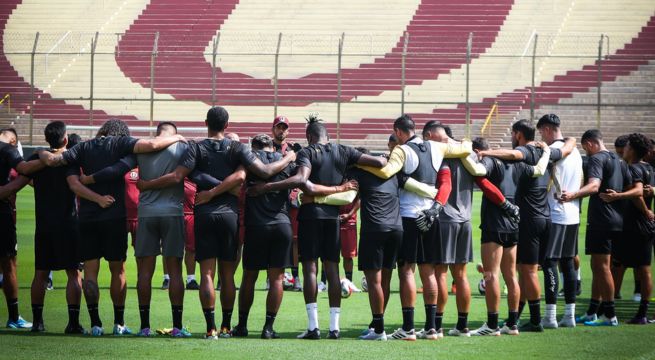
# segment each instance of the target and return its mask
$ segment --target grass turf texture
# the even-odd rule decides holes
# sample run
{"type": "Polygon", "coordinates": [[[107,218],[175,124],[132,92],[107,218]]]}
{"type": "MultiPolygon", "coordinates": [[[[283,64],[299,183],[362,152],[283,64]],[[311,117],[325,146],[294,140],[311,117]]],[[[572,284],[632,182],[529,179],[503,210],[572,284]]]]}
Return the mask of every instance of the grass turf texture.
{"type": "MultiPolygon", "coordinates": [[[[370,321],[371,316],[366,293],[354,294],[342,302],[341,319],[342,340],[336,341],[323,340],[317,341],[296,340],[295,336],[306,327],[307,321],[302,292],[286,292],[274,326],[283,339],[271,341],[259,340],[259,333],[264,322],[265,308],[264,274],[260,275],[249,321],[250,338],[209,341],[201,340],[206,327],[196,291],[186,291],[183,323],[194,333],[193,339],[174,339],[163,336],[147,339],[106,335],[101,338],[62,335],[67,319],[65,296],[65,272],[56,272],[54,278],[55,289],[47,292],[44,311],[47,333],[34,335],[26,331],[0,330],[0,358],[117,358],[206,358],[211,355],[226,358],[357,358],[426,358],[445,357],[454,359],[497,358],[509,359],[514,358],[655,358],[655,325],[633,326],[622,324],[617,328],[592,328],[581,326],[574,329],[547,330],[544,334],[523,333],[519,336],[503,336],[499,338],[446,338],[438,341],[394,342],[369,342],[354,340],[370,321]]],[[[27,187],[18,195],[18,233],[19,249],[18,266],[20,312],[24,318],[31,320],[30,287],[34,266],[33,237],[34,231],[33,192],[27,187]]],[[[151,311],[151,324],[153,328],[171,327],[171,313],[167,292],[158,289],[162,281],[160,264],[154,278],[151,311]]],[[[140,327],[136,291],[136,264],[130,248],[126,268],[129,287],[126,306],[126,324],[136,332],[140,327]]],[[[473,293],[468,326],[473,330],[486,321],[486,308],[483,296],[478,295],[477,284],[480,278],[473,263],[467,267],[473,293]]],[[[101,300],[100,311],[106,332],[111,332],[113,313],[108,287],[110,274],[107,265],[103,262],[100,273],[101,300]]],[[[385,327],[388,335],[402,323],[397,280],[395,276],[392,282],[392,294],[385,318],[385,327]]],[[[632,271],[627,272],[623,294],[625,300],[617,300],[617,314],[623,322],[636,312],[637,304],[631,301],[632,271]]],[[[578,301],[578,315],[585,311],[590,293],[591,277],[588,256],[582,255],[583,294],[578,301]]],[[[319,293],[319,317],[323,338],[327,335],[329,315],[327,293],[319,293]]],[[[444,330],[454,327],[457,317],[455,298],[451,294],[444,317],[444,330]]],[[[476,210],[473,218],[475,258],[479,262],[479,215],[476,210]]],[[[425,320],[422,297],[417,294],[415,323],[418,330],[425,320]]],[[[80,317],[82,325],[89,328],[89,319],[83,300],[80,317]]],[[[500,318],[507,317],[507,306],[504,296],[501,301],[500,318]]],[[[584,252],[584,226],[580,232],[580,250],[584,252]]],[[[0,319],[7,319],[6,308],[3,303],[0,307],[0,319]]],[[[238,307],[235,303],[232,326],[237,322],[238,307]]],[[[216,317],[219,324],[221,318],[220,307],[217,299],[216,317]]],[[[354,280],[359,285],[362,273],[355,271],[354,280]]],[[[480,194],[476,192],[474,202],[479,209],[480,194]]],[[[563,302],[557,307],[560,317],[563,312],[563,302]]],[[[240,268],[236,276],[237,285],[241,278],[240,268]]],[[[522,319],[527,320],[528,307],[522,319]]]]}

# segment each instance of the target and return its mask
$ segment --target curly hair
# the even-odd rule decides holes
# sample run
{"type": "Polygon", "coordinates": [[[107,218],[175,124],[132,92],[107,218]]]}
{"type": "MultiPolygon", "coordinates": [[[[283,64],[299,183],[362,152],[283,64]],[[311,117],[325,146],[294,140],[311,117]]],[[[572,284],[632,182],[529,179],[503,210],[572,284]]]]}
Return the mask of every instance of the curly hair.
{"type": "Polygon", "coordinates": [[[130,136],[130,132],[128,127],[126,123],[118,118],[113,118],[106,121],[97,132],[96,137],[109,136],[130,136]]]}
{"type": "Polygon", "coordinates": [[[651,143],[649,138],[644,135],[640,133],[633,133],[628,136],[628,142],[630,146],[634,152],[637,157],[637,160],[641,160],[651,149],[651,143]]]}
{"type": "Polygon", "coordinates": [[[317,140],[328,137],[328,133],[326,128],[322,122],[324,121],[319,118],[317,113],[310,113],[306,119],[307,123],[306,134],[307,137],[317,140]]]}

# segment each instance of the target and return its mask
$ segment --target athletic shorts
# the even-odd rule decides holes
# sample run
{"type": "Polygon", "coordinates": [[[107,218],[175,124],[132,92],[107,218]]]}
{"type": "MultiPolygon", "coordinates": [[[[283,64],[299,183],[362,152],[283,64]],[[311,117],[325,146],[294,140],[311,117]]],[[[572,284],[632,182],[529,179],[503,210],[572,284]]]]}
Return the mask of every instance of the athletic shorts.
{"type": "Polygon", "coordinates": [[[407,264],[438,264],[437,253],[438,255],[439,241],[438,224],[436,221],[428,232],[424,233],[417,228],[416,219],[412,218],[402,217],[403,233],[402,243],[398,253],[398,265],[403,266],[407,264]]]}
{"type": "Polygon", "coordinates": [[[77,252],[79,239],[79,232],[77,222],[68,222],[55,227],[46,227],[42,229],[37,228],[35,231],[35,245],[34,249],[35,253],[35,269],[43,271],[58,270],[71,270],[78,269],[79,263],[79,257],[77,252]]]}
{"type": "Polygon", "coordinates": [[[135,245],[136,235],[137,237],[138,220],[136,219],[128,219],[126,222],[127,228],[127,232],[130,234],[131,238],[131,245],[133,246],[135,245]]]}
{"type": "Polygon", "coordinates": [[[89,221],[79,222],[80,241],[78,243],[80,262],[90,260],[103,258],[108,261],[125,261],[127,250],[127,234],[126,227],[119,226],[127,221],[124,217],[117,219],[112,219],[96,221],[89,221]]]}
{"type": "Polygon", "coordinates": [[[320,259],[323,261],[340,262],[340,248],[339,229],[340,225],[338,219],[311,219],[309,220],[300,220],[298,228],[298,252],[300,261],[310,261],[320,259]]]}
{"type": "Polygon", "coordinates": [[[343,226],[343,224],[340,228],[341,254],[345,258],[353,258],[357,257],[357,225],[349,225],[343,226]]]}
{"type": "Polygon", "coordinates": [[[135,257],[143,257],[156,256],[161,254],[165,257],[171,257],[182,258],[184,254],[185,237],[184,216],[159,216],[157,217],[140,217],[138,221],[138,228],[135,246],[135,257]]]}
{"type": "Polygon", "coordinates": [[[197,262],[208,259],[216,258],[220,261],[237,261],[238,237],[238,215],[231,213],[222,213],[220,214],[203,214],[195,215],[194,229],[196,245],[196,252],[195,257],[197,262]]]}
{"type": "Polygon", "coordinates": [[[273,224],[275,225],[253,226],[247,226],[245,229],[245,241],[243,251],[243,267],[247,270],[264,270],[272,268],[286,268],[292,266],[292,229],[290,224],[273,224]]]}
{"type": "Polygon", "coordinates": [[[652,260],[651,248],[653,247],[653,240],[650,236],[645,236],[635,229],[625,229],[621,238],[613,242],[613,258],[616,258],[620,264],[626,267],[631,267],[635,268],[650,265],[652,260]]]}
{"type": "Polygon", "coordinates": [[[551,223],[548,240],[545,249],[544,259],[549,259],[556,260],[564,258],[572,258],[578,255],[578,232],[579,224],[575,224],[567,225],[551,223]]]}
{"type": "Polygon", "coordinates": [[[596,230],[587,226],[585,240],[585,255],[608,255],[612,254],[612,243],[621,239],[623,235],[622,231],[596,230]]]}
{"type": "Polygon", "coordinates": [[[184,214],[185,232],[185,251],[195,252],[195,245],[194,222],[194,214],[184,214]]]}
{"type": "Polygon", "coordinates": [[[397,260],[398,252],[401,246],[403,238],[403,231],[399,230],[384,232],[364,232],[360,233],[359,253],[358,262],[358,268],[360,271],[371,270],[390,269],[394,268],[397,260]]]}
{"type": "Polygon", "coordinates": [[[550,223],[550,219],[536,218],[527,218],[529,219],[522,220],[519,225],[519,238],[517,250],[517,262],[521,264],[530,265],[536,265],[542,263],[549,235],[550,223]]]}
{"type": "Polygon", "coordinates": [[[0,258],[9,257],[15,257],[17,254],[17,240],[16,227],[13,218],[12,214],[8,213],[0,213],[0,258]]]}
{"type": "Polygon", "coordinates": [[[438,224],[440,240],[437,256],[437,264],[465,264],[473,261],[472,236],[472,227],[470,221],[459,223],[443,222],[438,224]]]}
{"type": "Polygon", "coordinates": [[[519,236],[519,232],[509,233],[504,233],[489,231],[481,230],[481,244],[490,243],[495,243],[505,248],[512,248],[518,244],[519,236]]]}

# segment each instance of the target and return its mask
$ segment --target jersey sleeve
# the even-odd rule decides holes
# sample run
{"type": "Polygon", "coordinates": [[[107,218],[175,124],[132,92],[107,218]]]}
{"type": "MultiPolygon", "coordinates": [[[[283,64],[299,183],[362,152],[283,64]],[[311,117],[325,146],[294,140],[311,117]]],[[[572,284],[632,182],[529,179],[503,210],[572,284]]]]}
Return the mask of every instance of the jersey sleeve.
{"type": "Polygon", "coordinates": [[[134,153],[134,148],[139,139],[128,136],[121,136],[116,140],[115,151],[123,156],[124,156],[134,153]]]}
{"type": "Polygon", "coordinates": [[[236,153],[237,158],[239,163],[245,167],[247,167],[251,165],[255,162],[256,158],[255,154],[243,144],[239,142],[234,142],[237,144],[236,153]]]}
{"type": "Polygon", "coordinates": [[[406,163],[406,152],[400,146],[396,146],[392,152],[385,166],[381,168],[377,168],[369,166],[356,165],[360,168],[382,179],[388,179],[392,176],[398,173],[402,170],[406,163]]]}
{"type": "Polygon", "coordinates": [[[198,148],[200,144],[193,142],[195,143],[190,143],[186,151],[182,156],[179,161],[178,165],[186,168],[191,170],[195,169],[200,152],[198,148]]]}
{"type": "Polygon", "coordinates": [[[80,158],[82,154],[84,151],[83,147],[85,146],[86,142],[82,142],[72,147],[66,151],[62,153],[63,160],[68,164],[79,164],[80,158]]]}
{"type": "Polygon", "coordinates": [[[80,176],[81,172],[79,167],[74,165],[67,165],[66,170],[66,177],[73,175],[78,176],[80,176]]]}
{"type": "Polygon", "coordinates": [[[564,157],[560,148],[550,148],[550,155],[549,160],[553,162],[556,162],[562,159],[564,157]]]}
{"type": "Polygon", "coordinates": [[[602,181],[603,177],[603,164],[601,159],[597,156],[591,156],[588,161],[587,168],[587,179],[597,179],[602,181]]]}
{"type": "Polygon", "coordinates": [[[7,163],[11,166],[9,167],[14,168],[19,164],[24,161],[23,157],[20,154],[16,148],[12,146],[7,146],[6,149],[6,155],[7,163]]]}
{"type": "Polygon", "coordinates": [[[640,182],[643,184],[645,179],[643,168],[635,164],[631,164],[630,166],[629,164],[629,170],[631,178],[630,184],[634,184],[640,182]]]}
{"type": "Polygon", "coordinates": [[[137,161],[135,155],[128,155],[120,160],[114,164],[103,169],[93,174],[92,173],[95,182],[100,183],[111,181],[119,178],[123,176],[130,170],[137,166],[137,161]]]}
{"type": "Polygon", "coordinates": [[[358,162],[362,155],[362,153],[354,148],[349,146],[340,145],[342,156],[344,156],[346,161],[346,163],[348,166],[356,164],[358,162]]]}
{"type": "Polygon", "coordinates": [[[312,168],[310,156],[310,152],[309,148],[305,148],[297,154],[296,163],[298,167],[306,167],[310,169],[312,168]]]}

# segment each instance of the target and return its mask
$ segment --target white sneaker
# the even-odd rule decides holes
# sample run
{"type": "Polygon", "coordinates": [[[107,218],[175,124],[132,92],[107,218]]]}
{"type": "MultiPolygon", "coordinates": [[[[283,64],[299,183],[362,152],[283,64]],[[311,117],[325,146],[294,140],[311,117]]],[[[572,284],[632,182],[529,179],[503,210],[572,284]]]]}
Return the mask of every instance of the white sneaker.
{"type": "Polygon", "coordinates": [[[368,292],[368,288],[367,281],[365,276],[363,276],[361,280],[361,288],[363,292],[368,292]]]}
{"type": "Polygon", "coordinates": [[[113,330],[112,334],[116,336],[131,335],[132,335],[132,331],[127,326],[123,325],[115,324],[113,328],[113,330]]]}
{"type": "Polygon", "coordinates": [[[498,328],[492,329],[486,324],[488,323],[484,323],[481,327],[477,329],[470,332],[471,337],[472,336],[500,336],[501,334],[500,329],[498,328]]]}
{"type": "Polygon", "coordinates": [[[509,326],[505,325],[500,329],[500,333],[504,335],[519,335],[518,325],[514,325],[511,327],[507,327],[509,326]]]}
{"type": "Polygon", "coordinates": [[[576,327],[576,323],[575,319],[572,314],[571,316],[566,316],[562,317],[561,321],[559,322],[558,326],[564,328],[571,328],[576,327]]]}
{"type": "Polygon", "coordinates": [[[296,291],[301,291],[303,290],[300,278],[299,277],[295,277],[297,278],[294,278],[294,283],[293,290],[296,291]]]}
{"type": "Polygon", "coordinates": [[[363,291],[357,287],[352,281],[349,281],[349,286],[352,292],[357,293],[359,293],[363,291]]]}
{"type": "Polygon", "coordinates": [[[416,332],[416,335],[417,339],[436,340],[440,339],[439,338],[438,332],[433,328],[432,328],[428,330],[422,329],[416,332]]]}
{"type": "Polygon", "coordinates": [[[635,293],[632,298],[634,302],[640,302],[642,297],[640,293],[635,293]]]}
{"type": "Polygon", "coordinates": [[[325,283],[321,282],[319,282],[318,287],[318,292],[323,292],[327,291],[327,287],[325,283]]]}
{"type": "Polygon", "coordinates": [[[406,331],[401,328],[399,328],[390,335],[391,340],[396,340],[415,341],[417,338],[414,329],[407,331],[406,331]]]}
{"type": "Polygon", "coordinates": [[[558,327],[558,323],[556,319],[557,318],[548,318],[544,317],[541,322],[542,326],[546,329],[557,329],[558,327]]]}
{"type": "Polygon", "coordinates": [[[458,328],[454,328],[448,331],[448,333],[449,336],[454,336],[469,337],[471,336],[470,332],[468,328],[466,328],[462,330],[456,329],[458,328]]]}
{"type": "Polygon", "coordinates": [[[443,339],[444,337],[444,333],[442,328],[441,328],[436,331],[437,333],[437,339],[443,339]]]}
{"type": "Polygon", "coordinates": [[[378,334],[374,331],[370,331],[365,335],[358,336],[360,340],[367,340],[382,341],[386,341],[387,337],[386,332],[383,331],[381,334],[378,334]]]}

